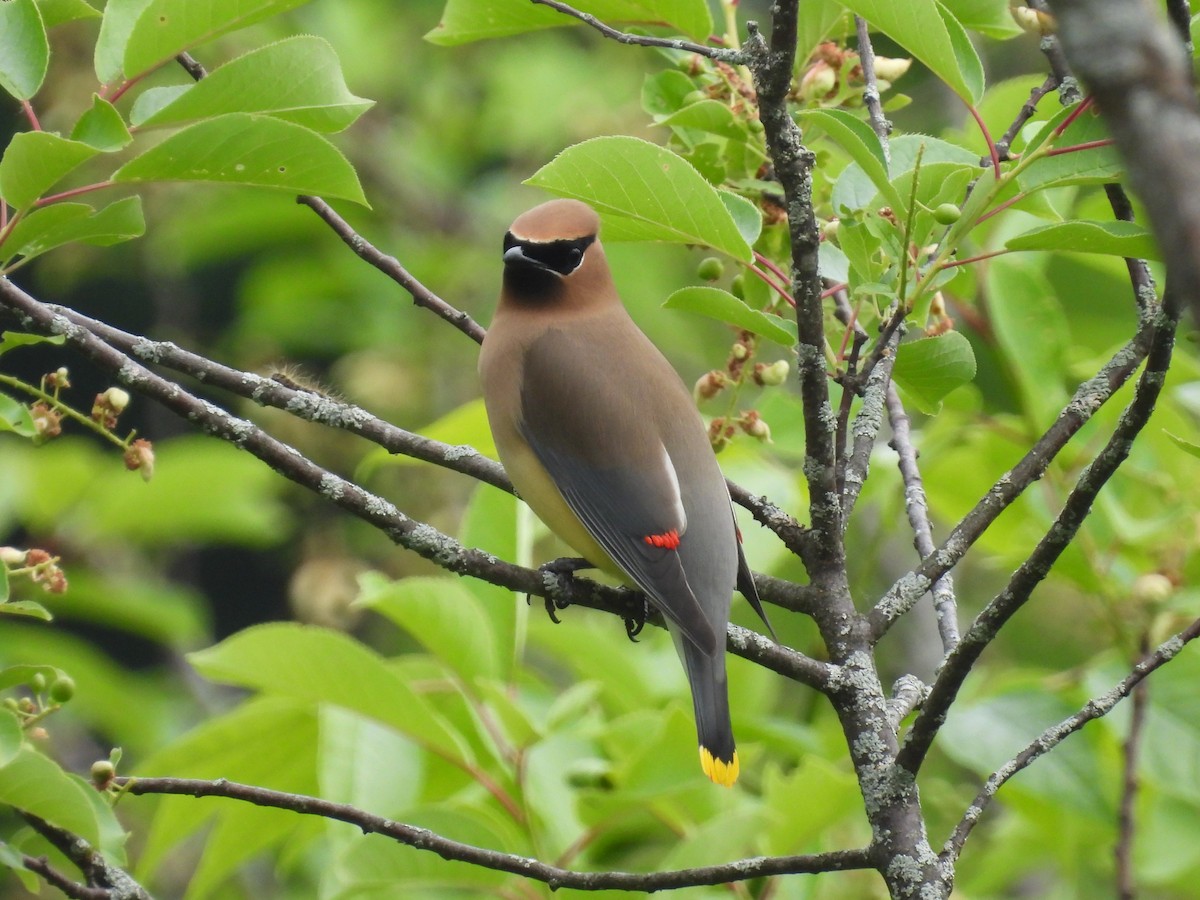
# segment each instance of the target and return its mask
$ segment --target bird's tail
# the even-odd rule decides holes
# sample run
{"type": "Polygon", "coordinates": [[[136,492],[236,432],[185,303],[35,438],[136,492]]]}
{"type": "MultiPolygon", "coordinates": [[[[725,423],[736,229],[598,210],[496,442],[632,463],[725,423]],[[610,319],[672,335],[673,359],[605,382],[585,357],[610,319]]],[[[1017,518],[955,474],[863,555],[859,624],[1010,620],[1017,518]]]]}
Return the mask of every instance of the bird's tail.
{"type": "Polygon", "coordinates": [[[699,742],[699,754],[703,771],[714,782],[726,787],[732,786],[739,776],[739,765],[730,718],[724,648],[711,656],[684,639],[680,643],[692,695],[699,742]]]}

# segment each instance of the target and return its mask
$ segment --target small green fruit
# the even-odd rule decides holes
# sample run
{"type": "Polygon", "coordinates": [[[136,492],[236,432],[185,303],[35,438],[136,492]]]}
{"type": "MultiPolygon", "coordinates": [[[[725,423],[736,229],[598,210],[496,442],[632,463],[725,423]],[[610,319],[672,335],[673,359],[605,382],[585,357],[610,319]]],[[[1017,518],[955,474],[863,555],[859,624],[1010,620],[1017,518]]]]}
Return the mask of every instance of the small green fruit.
{"type": "Polygon", "coordinates": [[[709,99],[709,95],[704,90],[694,90],[685,95],[682,101],[682,106],[687,106],[709,99]]]}
{"type": "Polygon", "coordinates": [[[49,692],[52,700],[57,703],[65,703],[72,699],[75,694],[76,686],[74,681],[71,677],[64,675],[56,679],[50,686],[49,692]]]}
{"type": "Polygon", "coordinates": [[[721,278],[724,272],[724,265],[722,261],[715,257],[707,257],[700,262],[697,268],[697,276],[703,280],[712,282],[721,278]]]}
{"type": "Polygon", "coordinates": [[[93,784],[97,787],[102,789],[107,787],[115,776],[116,772],[115,766],[108,760],[98,760],[92,764],[90,773],[93,784]]]}
{"type": "Polygon", "coordinates": [[[953,203],[943,203],[934,209],[933,216],[936,222],[945,225],[950,225],[958,221],[961,216],[961,208],[953,203]]]}
{"type": "Polygon", "coordinates": [[[730,292],[740,300],[745,300],[745,275],[739,274],[732,279],[730,286],[730,292]]]}

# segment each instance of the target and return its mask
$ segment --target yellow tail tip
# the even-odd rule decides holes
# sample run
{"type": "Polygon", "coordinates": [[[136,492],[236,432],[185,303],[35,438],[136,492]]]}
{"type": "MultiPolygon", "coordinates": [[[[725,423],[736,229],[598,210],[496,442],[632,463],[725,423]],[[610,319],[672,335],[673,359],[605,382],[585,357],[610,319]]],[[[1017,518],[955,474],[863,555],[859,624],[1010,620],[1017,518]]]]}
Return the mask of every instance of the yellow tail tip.
{"type": "Polygon", "coordinates": [[[740,769],[736,749],[733,753],[732,759],[728,761],[716,758],[705,746],[700,746],[699,751],[701,766],[705,775],[715,783],[727,787],[732,787],[739,775],[740,769]]]}

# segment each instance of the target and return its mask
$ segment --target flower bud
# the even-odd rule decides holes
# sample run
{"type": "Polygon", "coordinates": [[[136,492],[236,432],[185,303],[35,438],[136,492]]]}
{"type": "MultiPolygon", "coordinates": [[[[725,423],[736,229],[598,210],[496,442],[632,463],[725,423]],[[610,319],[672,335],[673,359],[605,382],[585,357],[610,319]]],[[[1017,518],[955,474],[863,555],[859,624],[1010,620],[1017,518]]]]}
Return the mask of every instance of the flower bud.
{"type": "Polygon", "coordinates": [[[116,774],[115,766],[108,760],[98,760],[92,764],[90,772],[92,782],[97,789],[104,790],[110,785],[116,774]]]}
{"type": "Polygon", "coordinates": [[[17,548],[12,547],[2,546],[0,549],[0,564],[15,566],[21,566],[25,564],[26,558],[26,552],[17,548]]]}
{"type": "Polygon", "coordinates": [[[913,61],[909,58],[891,58],[876,56],[874,62],[874,67],[877,79],[889,82],[894,82],[907,72],[913,61]]]}
{"type": "Polygon", "coordinates": [[[710,399],[720,392],[727,384],[727,379],[725,373],[719,370],[713,370],[700,377],[694,385],[693,394],[697,402],[710,399]]]}
{"type": "Polygon", "coordinates": [[[744,414],[740,421],[740,425],[743,431],[761,442],[767,443],[771,442],[770,428],[756,410],[750,410],[744,414]]]}
{"type": "Polygon", "coordinates": [[[799,96],[802,101],[810,103],[819,101],[827,98],[836,92],[838,84],[838,73],[826,62],[822,60],[813,64],[803,76],[797,90],[799,96]]]}
{"type": "Polygon", "coordinates": [[[124,455],[124,464],[129,471],[139,471],[144,481],[150,481],[154,474],[155,458],[151,442],[144,439],[136,439],[127,449],[124,455]]]}
{"type": "Polygon", "coordinates": [[[1134,599],[1142,603],[1161,603],[1170,597],[1175,591],[1175,586],[1167,576],[1158,572],[1150,572],[1139,576],[1133,583],[1131,591],[1134,599]]]}
{"type": "Polygon", "coordinates": [[[40,443],[60,435],[62,430],[61,424],[62,414],[57,410],[51,408],[39,400],[29,409],[35,430],[35,441],[40,443]]]}
{"type": "Polygon", "coordinates": [[[752,376],[755,383],[764,386],[777,386],[785,383],[789,374],[790,368],[788,361],[781,359],[769,364],[760,363],[755,365],[752,376]]]}
{"type": "Polygon", "coordinates": [[[719,417],[712,420],[708,429],[709,440],[714,452],[719,453],[729,444],[730,440],[729,429],[726,429],[725,418],[719,417]]]}
{"type": "Polygon", "coordinates": [[[120,388],[114,387],[110,387],[101,395],[109,409],[119,415],[127,407],[130,400],[130,396],[128,392],[120,388]]]}
{"type": "Polygon", "coordinates": [[[744,360],[748,357],[750,352],[747,346],[743,343],[739,341],[733,344],[731,350],[731,355],[734,359],[739,361],[744,360]]]}

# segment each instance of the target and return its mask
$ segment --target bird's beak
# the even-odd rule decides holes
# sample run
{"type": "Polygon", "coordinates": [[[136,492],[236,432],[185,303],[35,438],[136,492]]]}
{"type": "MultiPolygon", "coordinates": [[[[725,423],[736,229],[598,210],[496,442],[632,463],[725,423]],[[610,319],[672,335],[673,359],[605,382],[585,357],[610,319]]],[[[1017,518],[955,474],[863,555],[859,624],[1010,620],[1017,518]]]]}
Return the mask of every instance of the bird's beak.
{"type": "Polygon", "coordinates": [[[504,252],[503,257],[504,264],[507,266],[523,266],[544,269],[548,268],[545,264],[535,258],[525,254],[523,248],[519,245],[515,245],[504,252]]]}

